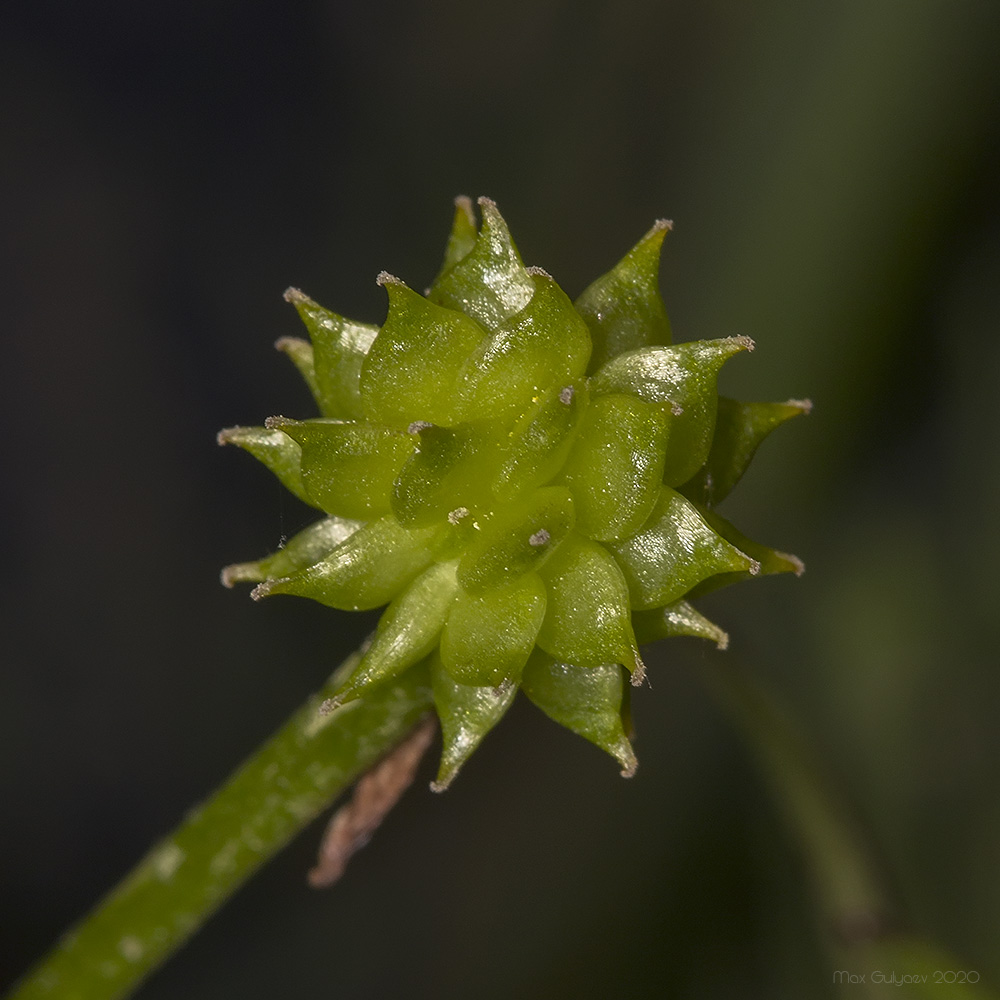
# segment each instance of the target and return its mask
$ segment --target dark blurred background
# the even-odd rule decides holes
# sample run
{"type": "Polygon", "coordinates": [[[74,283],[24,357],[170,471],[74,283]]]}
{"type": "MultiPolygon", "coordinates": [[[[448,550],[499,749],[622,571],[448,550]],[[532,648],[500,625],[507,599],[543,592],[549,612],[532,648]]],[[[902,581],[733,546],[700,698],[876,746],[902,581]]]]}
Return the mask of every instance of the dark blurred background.
{"type": "MultiPolygon", "coordinates": [[[[386,304],[373,278],[383,267],[421,288],[436,272],[456,193],[496,198],[528,262],[545,266],[573,296],[617,259],[659,215],[673,218],[662,279],[678,340],[748,333],[759,347],[724,372],[723,392],[761,400],[811,395],[816,412],[776,433],[724,511],[749,534],[805,558],[806,577],[769,579],[711,595],[702,608],[733,634],[729,654],[784,694],[834,765],[881,848],[907,915],[972,969],[1000,983],[1000,794],[997,562],[1000,233],[1000,6],[991,0],[721,0],[495,3],[35,2],[0,13],[0,214],[4,427],[0,709],[0,981],[10,982],[300,703],[373,623],[296,600],[256,603],[217,584],[220,565],[265,554],[311,517],[245,454],[215,447],[217,428],[310,411],[305,391],[272,340],[301,330],[280,293],[292,283],[347,316],[381,322],[386,304]]],[[[519,704],[443,797],[429,794],[423,777],[332,893],[304,887],[320,828],[309,829],[140,991],[140,998],[406,997],[826,997],[834,994],[800,858],[738,740],[696,679],[704,646],[680,640],[649,651],[651,686],[634,698],[641,770],[630,783],[597,750],[519,704]]]]}

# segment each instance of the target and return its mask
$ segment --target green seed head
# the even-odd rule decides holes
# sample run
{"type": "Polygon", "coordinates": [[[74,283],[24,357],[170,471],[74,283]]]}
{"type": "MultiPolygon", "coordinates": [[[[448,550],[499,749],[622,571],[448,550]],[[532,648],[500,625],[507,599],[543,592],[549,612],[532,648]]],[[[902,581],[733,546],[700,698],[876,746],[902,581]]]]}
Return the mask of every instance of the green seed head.
{"type": "Polygon", "coordinates": [[[293,593],[345,611],[387,606],[363,657],[327,710],[335,709],[409,669],[428,669],[444,738],[437,789],[443,789],[511,704],[518,688],[550,717],[611,753],[630,776],[636,763],[623,718],[624,677],[638,685],[645,675],[638,645],[675,634],[704,637],[724,648],[728,637],[689,604],[690,597],[751,575],[803,570],[800,560],[749,541],[712,509],[735,486],[763,438],[786,419],[809,410],[809,402],[745,403],[717,397],[716,374],[729,357],[754,348],[745,336],[671,345],[670,325],[658,289],[659,253],[669,223],[659,221],[621,261],[572,302],[547,272],[525,266],[493,201],[480,199],[482,222],[478,229],[469,199],[459,198],[442,269],[425,296],[385,272],[377,278],[388,294],[388,315],[381,329],[332,314],[294,288],[285,293],[308,329],[309,341],[285,337],[277,343],[304,376],[322,416],[307,420],[270,417],[262,427],[226,429],[219,440],[245,448],[323,517],[264,560],[227,567],[222,582],[257,582],[253,597],[293,593]]]}

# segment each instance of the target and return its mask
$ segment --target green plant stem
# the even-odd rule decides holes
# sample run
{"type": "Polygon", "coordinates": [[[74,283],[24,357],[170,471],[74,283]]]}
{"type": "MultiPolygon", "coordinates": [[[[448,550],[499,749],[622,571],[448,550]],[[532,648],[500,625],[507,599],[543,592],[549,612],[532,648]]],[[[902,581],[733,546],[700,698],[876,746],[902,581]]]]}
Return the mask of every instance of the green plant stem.
{"type": "Polygon", "coordinates": [[[191,812],[171,835],[156,845],[94,911],[66,935],[47,957],[16,986],[7,1000],[57,997],[61,1000],[110,1000],[128,995],[141,980],[172,954],[245,880],[333,801],[351,782],[403,739],[432,704],[427,674],[416,669],[328,716],[321,715],[318,707],[359,659],[355,653],[336,671],[327,683],[205,803],[191,812]]]}

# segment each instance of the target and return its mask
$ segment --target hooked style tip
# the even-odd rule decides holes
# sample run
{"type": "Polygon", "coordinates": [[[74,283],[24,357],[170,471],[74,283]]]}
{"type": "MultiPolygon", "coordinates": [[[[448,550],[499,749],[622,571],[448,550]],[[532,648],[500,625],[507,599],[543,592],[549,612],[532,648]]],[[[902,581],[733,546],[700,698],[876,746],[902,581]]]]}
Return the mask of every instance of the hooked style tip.
{"type": "Polygon", "coordinates": [[[618,761],[624,764],[623,768],[620,773],[623,778],[629,779],[635,776],[638,764],[637,759],[633,756],[626,762],[618,761]]]}
{"type": "Polygon", "coordinates": [[[787,553],[776,553],[782,558],[788,562],[791,566],[795,576],[798,577],[802,576],[806,568],[804,562],[795,555],[787,553]]]}
{"type": "Polygon", "coordinates": [[[252,577],[248,575],[248,564],[242,563],[240,564],[232,564],[223,568],[220,573],[220,581],[222,585],[228,589],[232,589],[236,583],[250,580],[252,577]]]}
{"type": "Polygon", "coordinates": [[[620,773],[623,778],[630,778],[634,776],[638,763],[634,750],[628,738],[623,735],[615,741],[614,745],[606,747],[620,764],[622,768],[620,773]]]}
{"type": "Polygon", "coordinates": [[[309,343],[300,338],[289,336],[282,336],[275,341],[273,346],[277,350],[284,353],[290,353],[300,345],[309,343]]]}

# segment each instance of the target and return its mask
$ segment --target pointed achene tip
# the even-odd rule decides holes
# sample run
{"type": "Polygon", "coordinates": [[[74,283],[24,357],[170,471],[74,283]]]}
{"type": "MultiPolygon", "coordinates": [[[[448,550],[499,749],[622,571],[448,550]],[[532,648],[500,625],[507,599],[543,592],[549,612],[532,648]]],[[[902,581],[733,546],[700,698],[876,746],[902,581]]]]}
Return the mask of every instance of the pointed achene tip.
{"type": "Polygon", "coordinates": [[[326,699],[319,707],[319,713],[322,715],[329,715],[341,708],[357,700],[362,695],[362,689],[353,687],[349,684],[331,697],[326,699]]]}
{"type": "Polygon", "coordinates": [[[784,404],[784,405],[798,409],[804,415],[810,414],[813,408],[813,402],[809,399],[789,399],[784,404]]]}
{"type": "Polygon", "coordinates": [[[498,684],[492,687],[492,693],[494,697],[500,699],[507,695],[513,687],[517,686],[517,680],[511,677],[506,677],[498,684]]]}
{"type": "Polygon", "coordinates": [[[501,228],[506,231],[506,223],[498,208],[494,200],[486,196],[480,196],[477,200],[482,215],[483,227],[487,230],[501,228]]]}
{"type": "Polygon", "coordinates": [[[283,577],[281,578],[269,579],[260,583],[251,591],[250,596],[252,600],[259,601],[271,595],[276,587],[288,581],[290,577],[283,577]]]}
{"type": "Polygon", "coordinates": [[[405,283],[401,279],[387,271],[383,270],[376,276],[376,284],[381,287],[394,286],[401,286],[405,287],[405,283]]]}
{"type": "Polygon", "coordinates": [[[345,707],[354,702],[359,696],[358,692],[341,692],[336,695],[327,698],[321,702],[317,709],[317,714],[322,717],[328,717],[343,707],[345,707]]]}
{"type": "Polygon", "coordinates": [[[477,239],[483,240],[490,249],[490,254],[504,256],[513,255],[519,268],[524,268],[506,221],[492,199],[482,195],[477,201],[480,207],[482,222],[477,239]]]}
{"type": "Polygon", "coordinates": [[[734,345],[738,345],[739,349],[745,350],[749,352],[753,352],[755,348],[755,343],[750,337],[743,335],[739,335],[725,339],[734,345]]]}
{"type": "Polygon", "coordinates": [[[456,209],[462,211],[473,226],[475,223],[475,219],[472,200],[468,195],[459,195],[454,198],[454,205],[456,209]]]}
{"type": "Polygon", "coordinates": [[[294,305],[307,303],[311,301],[309,297],[299,289],[291,286],[284,291],[283,296],[284,301],[294,305]]]}
{"type": "Polygon", "coordinates": [[[283,353],[291,353],[299,347],[303,345],[309,346],[309,342],[301,338],[290,336],[282,336],[275,341],[273,346],[277,350],[283,353]]]}
{"type": "Polygon", "coordinates": [[[256,583],[260,581],[261,574],[256,563],[240,563],[228,565],[220,571],[220,583],[228,589],[232,589],[236,583],[247,582],[252,582],[256,583]]]}
{"type": "Polygon", "coordinates": [[[230,444],[237,443],[238,435],[242,428],[238,426],[226,428],[219,431],[216,436],[217,445],[224,446],[230,444]]]}
{"type": "Polygon", "coordinates": [[[638,687],[642,685],[646,679],[646,667],[638,652],[633,652],[634,664],[630,671],[630,682],[633,687],[638,687]]]}
{"type": "Polygon", "coordinates": [[[622,766],[621,777],[628,779],[634,777],[638,766],[638,761],[633,749],[627,739],[623,738],[620,744],[613,748],[613,754],[615,758],[622,766]]]}
{"type": "Polygon", "coordinates": [[[796,577],[801,577],[804,573],[806,568],[804,562],[798,557],[790,553],[776,552],[779,557],[789,563],[796,577]]]}
{"type": "Polygon", "coordinates": [[[654,242],[661,244],[667,232],[672,231],[674,225],[672,220],[660,218],[654,221],[652,227],[647,231],[639,242],[639,246],[647,243],[654,242]]]}
{"type": "Polygon", "coordinates": [[[272,430],[280,430],[287,426],[291,426],[300,422],[279,414],[265,418],[264,425],[265,429],[272,430]]]}
{"type": "Polygon", "coordinates": [[[444,759],[442,759],[436,779],[429,782],[429,787],[432,792],[439,794],[448,790],[459,773],[462,765],[453,763],[450,767],[446,767],[444,759]]]}
{"type": "Polygon", "coordinates": [[[535,265],[525,266],[525,272],[530,275],[538,276],[548,278],[552,280],[552,275],[548,273],[545,269],[535,265]]]}

